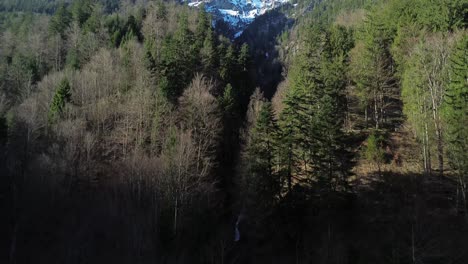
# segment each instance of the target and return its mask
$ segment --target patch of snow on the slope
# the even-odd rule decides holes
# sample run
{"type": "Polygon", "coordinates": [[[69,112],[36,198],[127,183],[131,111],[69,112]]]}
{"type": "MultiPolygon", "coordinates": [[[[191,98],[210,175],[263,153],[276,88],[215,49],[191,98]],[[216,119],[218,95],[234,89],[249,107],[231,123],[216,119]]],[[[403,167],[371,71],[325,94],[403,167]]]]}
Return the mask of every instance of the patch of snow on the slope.
{"type": "Polygon", "coordinates": [[[258,14],[258,10],[254,9],[256,10],[253,10],[249,11],[245,17],[250,19],[254,19],[258,14]]]}
{"type": "Polygon", "coordinates": [[[197,7],[204,3],[206,3],[210,1],[208,0],[209,1],[205,0],[194,0],[196,1],[192,1],[187,4],[192,7],[197,7]]]}
{"type": "Polygon", "coordinates": [[[237,11],[226,9],[219,9],[220,12],[224,15],[235,16],[239,16],[239,11],[237,11]]]}

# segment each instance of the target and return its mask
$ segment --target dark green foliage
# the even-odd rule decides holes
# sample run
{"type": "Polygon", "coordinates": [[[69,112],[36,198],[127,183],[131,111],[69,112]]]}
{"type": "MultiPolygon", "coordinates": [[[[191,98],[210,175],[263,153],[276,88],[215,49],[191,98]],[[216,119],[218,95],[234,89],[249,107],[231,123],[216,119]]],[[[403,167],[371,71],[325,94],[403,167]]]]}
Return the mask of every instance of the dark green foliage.
{"type": "Polygon", "coordinates": [[[348,186],[346,181],[349,174],[349,164],[345,142],[345,135],[341,129],[343,125],[343,109],[340,105],[339,97],[335,97],[331,94],[325,94],[321,99],[319,103],[320,107],[315,114],[316,123],[314,124],[315,130],[313,131],[315,135],[314,138],[316,142],[312,144],[314,154],[312,160],[313,173],[318,178],[321,183],[321,187],[324,187],[328,190],[340,190],[348,186]]]}
{"type": "Polygon", "coordinates": [[[236,97],[235,95],[232,87],[231,84],[227,84],[227,85],[224,90],[223,97],[222,95],[220,104],[222,108],[227,115],[231,115],[235,113],[236,111],[236,97]]]}
{"type": "Polygon", "coordinates": [[[161,60],[158,66],[158,72],[161,77],[159,85],[163,93],[170,101],[175,102],[189,83],[192,78],[197,55],[195,52],[195,47],[193,41],[193,33],[189,30],[187,14],[182,13],[179,18],[179,23],[177,31],[174,34],[174,36],[169,36],[164,40],[161,52],[161,60]]]}
{"type": "Polygon", "coordinates": [[[101,27],[101,21],[103,17],[103,14],[101,13],[101,9],[99,5],[94,5],[94,6],[91,13],[87,18],[84,24],[82,25],[85,33],[88,32],[97,33],[98,31],[101,27]]]}
{"type": "MultiPolygon", "coordinates": [[[[54,14],[60,7],[64,3],[70,3],[73,8],[76,2],[80,2],[80,5],[86,4],[90,0],[72,0],[74,1],[66,0],[68,1],[60,0],[5,0],[0,3],[0,11],[15,12],[33,12],[50,14],[54,14]]],[[[96,0],[92,3],[97,3],[102,4],[106,13],[111,13],[117,10],[119,6],[120,0],[96,0]]]]}
{"type": "Polygon", "coordinates": [[[468,36],[465,35],[459,42],[453,53],[450,65],[450,82],[447,88],[443,108],[443,115],[447,127],[446,138],[448,145],[448,156],[449,160],[460,175],[467,175],[468,171],[468,156],[467,152],[468,146],[468,63],[468,36]]]}
{"type": "Polygon", "coordinates": [[[125,26],[125,33],[135,37],[139,40],[141,41],[142,40],[142,36],[140,31],[140,27],[141,27],[136,20],[136,18],[132,15],[130,15],[127,20],[127,22],[125,26]]]}
{"type": "MultiPolygon", "coordinates": [[[[378,13],[370,13],[368,16],[364,26],[364,31],[360,37],[359,47],[355,51],[350,72],[353,80],[356,84],[357,92],[362,106],[368,117],[368,111],[372,112],[373,120],[376,128],[382,127],[387,119],[386,115],[389,102],[389,97],[394,93],[395,83],[395,66],[393,58],[390,53],[390,48],[395,34],[393,29],[386,26],[381,20],[378,13]]],[[[366,119],[366,127],[367,125],[367,117],[366,119]]]]}
{"type": "Polygon", "coordinates": [[[286,169],[289,179],[291,176],[291,165],[295,168],[297,174],[306,175],[310,174],[311,152],[312,145],[315,140],[312,137],[312,133],[315,129],[313,120],[314,114],[317,108],[317,104],[323,90],[323,83],[320,77],[319,58],[315,48],[311,47],[319,45],[318,35],[310,34],[313,38],[307,40],[311,48],[304,48],[296,58],[289,73],[290,83],[290,89],[284,102],[285,106],[280,118],[280,123],[284,132],[282,141],[287,145],[283,149],[289,150],[282,159],[287,163],[283,164],[286,169]]]}
{"type": "Polygon", "coordinates": [[[208,73],[209,74],[214,74],[215,69],[218,58],[216,50],[216,46],[215,42],[214,33],[211,27],[211,26],[207,29],[205,38],[203,41],[203,45],[200,51],[200,57],[204,72],[208,73]]]}
{"type": "MultiPolygon", "coordinates": [[[[163,1],[127,0],[0,0],[0,182],[1,228],[6,228],[0,263],[66,263],[70,262],[97,263],[228,263],[466,263],[466,225],[460,215],[466,212],[467,153],[467,0],[295,0],[256,18],[238,39],[222,37],[233,33],[224,21],[214,28],[206,11],[163,1]],[[421,176],[417,155],[421,150],[413,137],[421,134],[414,121],[435,119],[426,74],[441,82],[443,152],[449,162],[442,177],[421,176]],[[359,100],[372,117],[376,105],[379,130],[370,130],[363,125],[364,111],[358,105],[359,100]],[[242,234],[239,242],[232,241],[233,228],[242,234]],[[428,62],[446,60],[447,64],[432,68],[428,62]],[[381,171],[385,154],[394,159],[381,171]],[[439,43],[445,57],[435,57],[439,43]],[[375,168],[367,166],[366,160],[379,167],[379,178],[375,168]],[[407,110],[419,113],[423,105],[424,114],[411,116],[407,110]],[[358,17],[348,25],[346,15],[358,17]],[[351,178],[351,162],[357,162],[351,178]],[[410,93],[411,101],[400,100],[410,93]],[[401,87],[417,88],[408,92],[401,87]],[[399,167],[396,156],[404,161],[399,167]],[[272,97],[279,82],[278,94],[272,97]],[[259,89],[251,96],[253,86],[259,89]]],[[[434,122],[427,122],[427,132],[434,133],[434,122]]],[[[433,151],[438,146],[427,144],[426,151],[433,151]]],[[[430,144],[436,135],[429,134],[430,144]]]]}
{"type": "Polygon", "coordinates": [[[282,130],[283,153],[281,159],[283,163],[281,167],[290,186],[290,178],[294,175],[299,176],[310,186],[314,186],[314,181],[320,183],[317,187],[329,190],[336,190],[346,186],[346,179],[349,173],[348,169],[347,152],[344,142],[345,134],[341,131],[344,121],[344,115],[346,108],[345,92],[346,84],[346,55],[352,44],[342,44],[350,41],[335,31],[328,31],[324,34],[318,32],[318,28],[311,27],[306,33],[303,40],[306,45],[294,61],[289,74],[290,89],[284,102],[285,106],[280,119],[282,130]]]}
{"type": "Polygon", "coordinates": [[[248,67],[250,63],[250,53],[248,44],[244,43],[243,43],[239,52],[237,62],[240,68],[240,70],[243,74],[244,73],[248,71],[248,67]]]}
{"type": "Polygon", "coordinates": [[[368,161],[376,165],[380,172],[381,166],[384,162],[385,155],[383,147],[383,138],[375,132],[372,132],[367,139],[367,144],[365,148],[364,155],[367,160],[368,161]]]}
{"type": "Polygon", "coordinates": [[[65,77],[59,84],[56,90],[56,92],[52,100],[52,102],[50,106],[48,117],[49,118],[49,122],[52,123],[56,122],[59,117],[60,117],[64,110],[66,103],[69,103],[71,99],[71,91],[69,82],[65,77]]]}
{"type": "Polygon", "coordinates": [[[234,67],[236,62],[236,56],[235,51],[233,46],[228,44],[227,47],[223,42],[218,48],[218,54],[220,54],[220,60],[219,75],[223,81],[227,82],[227,83],[232,81],[234,67]]]}
{"type": "Polygon", "coordinates": [[[63,39],[65,36],[65,32],[66,30],[69,26],[71,22],[72,18],[72,16],[64,4],[61,4],[50,21],[50,25],[49,26],[51,33],[60,35],[63,39]]]}
{"type": "Polygon", "coordinates": [[[247,150],[247,157],[248,171],[244,178],[245,183],[248,188],[248,193],[252,196],[256,210],[263,211],[269,209],[273,205],[279,194],[280,186],[280,179],[276,170],[277,160],[276,160],[278,148],[277,143],[277,134],[278,129],[271,104],[270,102],[263,103],[259,113],[254,127],[251,133],[250,140],[247,150]]]}
{"type": "Polygon", "coordinates": [[[79,57],[77,49],[70,49],[67,54],[66,61],[67,66],[73,69],[78,69],[80,68],[80,64],[79,57]]]}
{"type": "Polygon", "coordinates": [[[120,44],[123,38],[124,34],[123,30],[124,26],[124,23],[120,16],[116,14],[111,16],[107,17],[105,24],[106,27],[112,44],[114,47],[118,47],[120,44]]]}
{"type": "Polygon", "coordinates": [[[344,57],[354,46],[354,33],[352,29],[348,29],[342,26],[331,26],[330,29],[325,32],[325,52],[327,57],[344,57]]]}
{"type": "Polygon", "coordinates": [[[71,9],[71,11],[74,21],[76,21],[81,28],[89,18],[91,16],[92,8],[92,2],[89,0],[77,0],[73,2],[71,9]]]}
{"type": "Polygon", "coordinates": [[[200,11],[198,17],[198,22],[195,33],[195,37],[197,49],[200,49],[203,45],[206,38],[208,37],[207,34],[211,34],[211,19],[210,17],[205,10],[204,4],[203,3],[200,7],[200,11]]]}
{"type": "Polygon", "coordinates": [[[253,90],[254,86],[251,80],[252,62],[250,48],[245,42],[240,48],[238,52],[237,61],[232,71],[234,72],[235,76],[233,83],[234,83],[238,90],[239,102],[242,110],[248,105],[249,98],[253,90]]]}
{"type": "MultiPolygon", "coordinates": [[[[105,26],[110,37],[111,44],[115,47],[120,47],[121,43],[131,39],[136,38],[140,41],[144,40],[141,33],[141,24],[138,23],[135,17],[132,15],[130,15],[125,23],[118,14],[115,14],[107,17],[105,24],[105,26]]],[[[99,25],[98,21],[88,24],[90,30],[94,28],[99,25]]],[[[89,18],[92,22],[93,17],[89,18]]]]}

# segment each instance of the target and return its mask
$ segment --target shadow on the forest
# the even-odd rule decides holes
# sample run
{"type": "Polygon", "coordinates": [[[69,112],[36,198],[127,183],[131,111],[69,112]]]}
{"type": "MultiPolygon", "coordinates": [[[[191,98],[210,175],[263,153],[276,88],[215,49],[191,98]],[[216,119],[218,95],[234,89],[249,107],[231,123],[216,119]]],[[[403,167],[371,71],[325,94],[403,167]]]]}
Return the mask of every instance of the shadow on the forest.
{"type": "MultiPolygon", "coordinates": [[[[12,237],[16,239],[16,263],[218,263],[413,263],[413,253],[420,263],[468,263],[466,248],[468,241],[468,227],[462,214],[456,210],[456,186],[452,179],[383,172],[374,174],[366,186],[356,186],[344,192],[323,192],[315,186],[308,188],[297,186],[269,212],[260,219],[247,218],[240,224],[241,240],[234,243],[234,226],[218,214],[221,205],[214,204],[209,211],[199,212],[196,205],[185,213],[176,235],[172,231],[172,210],[151,207],[155,195],[150,188],[145,188],[138,194],[124,184],[107,188],[91,189],[68,193],[45,175],[30,176],[14,208],[3,207],[4,216],[0,225],[4,231],[1,260],[7,263],[12,237]]],[[[8,192],[2,192],[2,203],[11,205],[8,192]]]]}
{"type": "Polygon", "coordinates": [[[300,263],[413,263],[414,259],[418,263],[467,263],[468,257],[466,249],[468,226],[461,212],[456,210],[456,187],[454,182],[448,178],[426,177],[414,174],[407,175],[384,172],[375,174],[372,181],[368,185],[353,188],[350,192],[333,192],[317,195],[317,190],[298,187],[288,194],[274,211],[256,225],[245,224],[243,233],[248,234],[238,252],[246,259],[232,263],[294,263],[298,258],[300,263]]]}
{"type": "Polygon", "coordinates": [[[279,54],[276,48],[278,44],[278,37],[285,31],[290,29],[294,23],[294,19],[288,18],[283,11],[291,7],[289,4],[281,8],[272,10],[257,18],[250,24],[236,41],[239,43],[248,43],[252,56],[253,63],[256,67],[251,73],[256,86],[260,88],[266,98],[271,99],[275,93],[278,85],[282,80],[283,65],[279,58],[279,54]]]}

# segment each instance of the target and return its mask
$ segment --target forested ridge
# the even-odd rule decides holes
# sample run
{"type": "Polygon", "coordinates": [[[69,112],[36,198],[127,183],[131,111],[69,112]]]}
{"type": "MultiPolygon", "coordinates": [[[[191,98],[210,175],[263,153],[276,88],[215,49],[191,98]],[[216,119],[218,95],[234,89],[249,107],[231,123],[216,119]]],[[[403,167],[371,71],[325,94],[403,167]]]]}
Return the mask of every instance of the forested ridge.
{"type": "Polygon", "coordinates": [[[235,40],[226,23],[215,21],[203,6],[197,9],[176,1],[7,0],[0,2],[0,212],[0,263],[330,263],[345,264],[468,263],[468,32],[468,0],[294,0],[259,17],[235,40]]]}

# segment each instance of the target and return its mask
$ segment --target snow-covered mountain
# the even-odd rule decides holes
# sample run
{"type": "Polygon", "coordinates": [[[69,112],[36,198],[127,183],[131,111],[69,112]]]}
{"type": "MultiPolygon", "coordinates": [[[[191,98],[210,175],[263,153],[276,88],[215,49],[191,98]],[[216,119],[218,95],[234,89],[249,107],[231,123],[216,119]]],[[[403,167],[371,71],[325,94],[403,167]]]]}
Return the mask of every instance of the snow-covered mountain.
{"type": "Polygon", "coordinates": [[[189,6],[199,7],[203,2],[207,11],[213,14],[215,18],[222,19],[233,27],[237,31],[235,37],[238,37],[246,26],[250,23],[258,16],[263,14],[267,11],[275,8],[285,3],[289,2],[289,0],[186,0],[189,6]]]}

